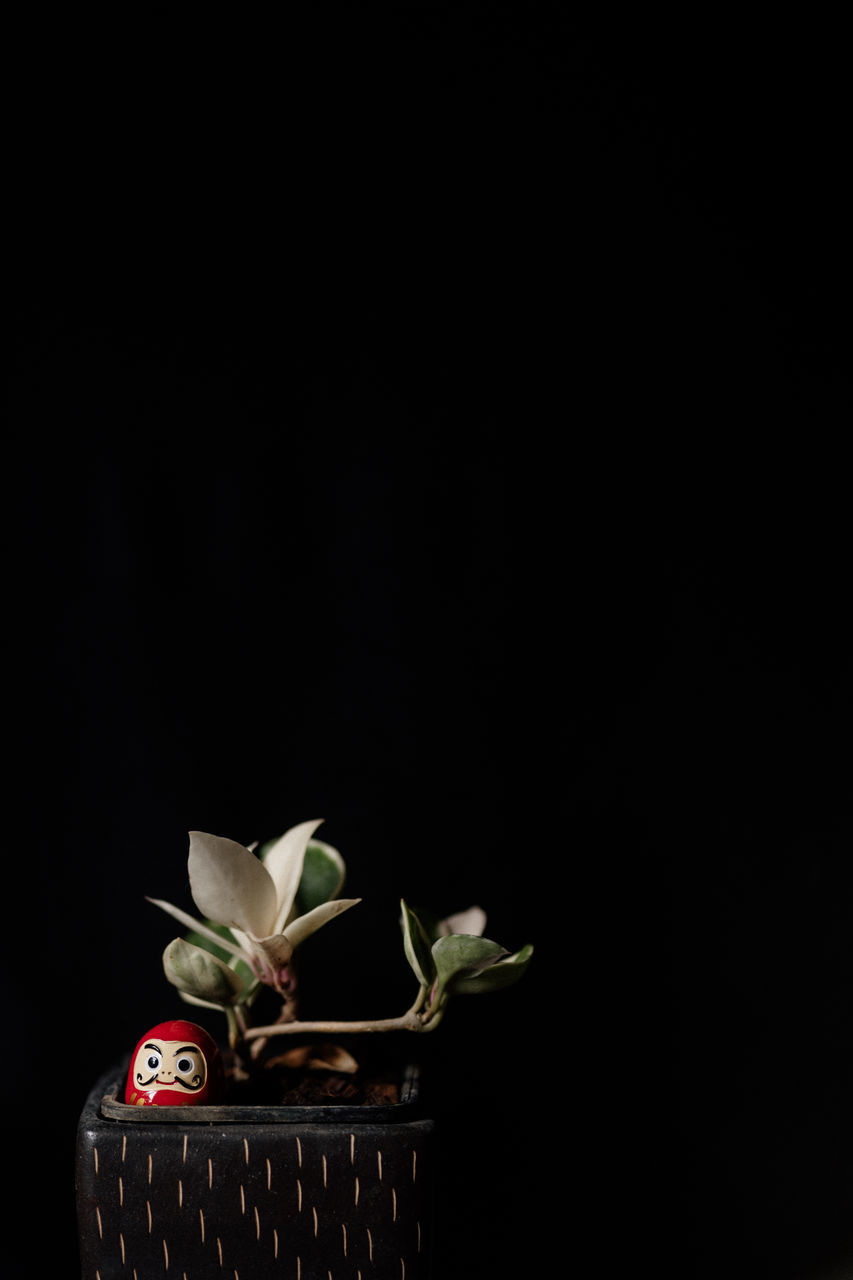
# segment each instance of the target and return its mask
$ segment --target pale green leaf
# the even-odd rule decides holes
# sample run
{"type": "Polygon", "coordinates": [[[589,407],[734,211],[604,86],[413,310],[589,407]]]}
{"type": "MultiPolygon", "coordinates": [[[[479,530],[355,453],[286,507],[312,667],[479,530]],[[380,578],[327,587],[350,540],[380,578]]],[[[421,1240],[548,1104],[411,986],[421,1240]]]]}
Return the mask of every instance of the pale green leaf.
{"type": "Polygon", "coordinates": [[[430,948],[430,940],[419,916],[414,913],[404,900],[401,900],[401,921],[405,956],[421,987],[429,988],[435,979],[436,970],[430,948]]]}
{"type": "Polygon", "coordinates": [[[205,1000],[220,1006],[227,1006],[238,1002],[244,991],[244,984],[241,978],[226,964],[207,950],[189,943],[184,938],[176,938],[168,945],[163,954],[163,966],[167,979],[181,991],[197,999],[205,1000]]]}
{"type": "Polygon", "coordinates": [[[478,936],[453,934],[439,938],[432,946],[432,955],[437,973],[439,990],[444,990],[463,974],[468,978],[489,967],[508,954],[505,948],[490,940],[478,936]]]}
{"type": "Polygon", "coordinates": [[[526,971],[533,953],[533,948],[529,943],[518,952],[503,958],[474,974],[461,973],[456,975],[451,982],[452,994],[477,994],[499,990],[512,985],[520,979],[526,971]]]}

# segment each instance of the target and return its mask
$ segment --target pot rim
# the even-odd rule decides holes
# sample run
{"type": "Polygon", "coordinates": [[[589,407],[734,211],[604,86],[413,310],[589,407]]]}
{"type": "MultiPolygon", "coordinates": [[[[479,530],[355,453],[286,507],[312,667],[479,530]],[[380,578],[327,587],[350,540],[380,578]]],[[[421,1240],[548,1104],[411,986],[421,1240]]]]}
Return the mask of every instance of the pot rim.
{"type": "Polygon", "coordinates": [[[272,1123],[297,1124],[337,1122],[351,1124],[383,1122],[408,1119],[415,1110],[420,1096],[420,1073],[417,1065],[410,1063],[403,1068],[399,1101],[393,1103],[354,1105],[344,1103],[327,1105],[296,1105],[242,1104],[171,1106],[136,1106],[120,1101],[124,1086],[124,1074],[117,1069],[103,1077],[100,1107],[101,1116],[106,1119],[143,1124],[267,1124],[272,1123]]]}

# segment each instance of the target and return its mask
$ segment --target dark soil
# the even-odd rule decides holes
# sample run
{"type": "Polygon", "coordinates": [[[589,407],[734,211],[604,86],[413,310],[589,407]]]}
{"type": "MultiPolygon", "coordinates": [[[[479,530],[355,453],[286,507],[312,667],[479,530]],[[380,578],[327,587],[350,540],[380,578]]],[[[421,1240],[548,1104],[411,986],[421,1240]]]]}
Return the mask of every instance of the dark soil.
{"type": "Polygon", "coordinates": [[[396,1103],[400,1100],[399,1076],[392,1068],[382,1069],[375,1066],[360,1067],[355,1073],[287,1066],[273,1059],[254,1066],[249,1078],[239,1078],[231,1064],[227,1073],[226,1103],[238,1105],[291,1105],[295,1106],[364,1105],[386,1105],[396,1103]]]}

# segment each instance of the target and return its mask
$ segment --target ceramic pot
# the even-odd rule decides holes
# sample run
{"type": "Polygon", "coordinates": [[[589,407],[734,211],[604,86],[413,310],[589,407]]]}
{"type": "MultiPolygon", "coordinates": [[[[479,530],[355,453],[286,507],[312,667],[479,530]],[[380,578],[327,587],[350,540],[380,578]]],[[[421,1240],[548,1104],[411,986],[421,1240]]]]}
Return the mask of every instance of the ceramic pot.
{"type": "Polygon", "coordinates": [[[403,1074],[398,1101],[384,1105],[132,1107],[123,1102],[126,1067],[106,1074],[91,1091],[78,1122],[76,1182],[82,1280],[279,1280],[426,1280],[430,1273],[434,1122],[420,1114],[418,1072],[408,1067],[403,1074]]]}

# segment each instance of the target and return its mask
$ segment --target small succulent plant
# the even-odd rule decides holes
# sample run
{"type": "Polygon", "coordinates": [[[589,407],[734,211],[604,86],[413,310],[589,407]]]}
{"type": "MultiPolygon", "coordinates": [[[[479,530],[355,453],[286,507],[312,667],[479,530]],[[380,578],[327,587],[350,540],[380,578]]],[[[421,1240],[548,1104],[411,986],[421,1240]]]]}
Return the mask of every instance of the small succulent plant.
{"type": "Polygon", "coordinates": [[[290,828],[282,836],[263,845],[244,846],[232,840],[202,832],[190,832],[188,867],[191,894],[201,918],[196,918],[169,902],[148,899],[186,927],[186,936],[177,937],[164,948],[164,974],[189,1004],[220,1010],[227,1016],[231,1046],[261,1046],[270,1036],[298,1032],[330,1034],[386,1030],[431,1031],[440,1024],[449,1000],[456,995],[496,991],[515,982],[525,973],[533,948],[529,945],[514,953],[483,936],[487,916],[479,906],[439,921],[401,901],[400,921],[404,953],[419,985],[411,1006],[398,1017],[352,1021],[301,1021],[297,1015],[296,952],[305,939],[361,900],[341,897],[347,870],[338,850],[315,837],[320,821],[309,821],[290,828]],[[252,1007],[262,990],[275,991],[281,1005],[277,1021],[252,1026],[252,1007]]]}

